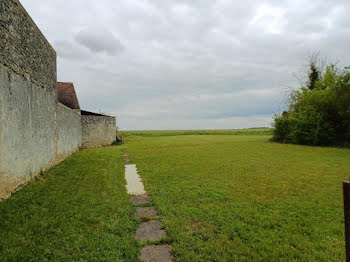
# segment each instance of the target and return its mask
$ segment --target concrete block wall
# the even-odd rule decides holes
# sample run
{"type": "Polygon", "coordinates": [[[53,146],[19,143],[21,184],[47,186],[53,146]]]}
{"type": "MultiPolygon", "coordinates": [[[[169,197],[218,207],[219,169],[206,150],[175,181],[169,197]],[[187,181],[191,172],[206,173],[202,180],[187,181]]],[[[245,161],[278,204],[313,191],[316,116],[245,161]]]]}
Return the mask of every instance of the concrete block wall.
{"type": "Polygon", "coordinates": [[[82,128],[82,148],[90,148],[103,146],[110,145],[115,142],[116,136],[116,118],[114,117],[99,115],[98,114],[92,115],[86,114],[82,112],[81,118],[82,128]]]}
{"type": "Polygon", "coordinates": [[[57,103],[56,90],[56,53],[21,5],[17,0],[0,0],[0,7],[0,199],[8,197],[12,191],[29,181],[32,176],[44,169],[53,165],[55,161],[55,137],[56,127],[55,112],[57,103]]]}

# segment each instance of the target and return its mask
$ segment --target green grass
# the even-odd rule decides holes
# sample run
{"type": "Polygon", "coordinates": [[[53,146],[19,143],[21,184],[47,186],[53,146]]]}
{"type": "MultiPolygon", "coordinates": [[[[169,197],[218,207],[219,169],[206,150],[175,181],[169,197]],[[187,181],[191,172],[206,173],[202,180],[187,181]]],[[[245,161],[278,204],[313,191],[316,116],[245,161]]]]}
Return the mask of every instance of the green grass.
{"type": "Polygon", "coordinates": [[[37,178],[28,185],[0,204],[0,261],[137,261],[142,243],[135,240],[135,233],[140,220],[132,218],[135,211],[125,190],[123,151],[129,152],[131,161],[136,164],[151,197],[152,205],[157,206],[161,220],[168,233],[168,238],[160,242],[171,243],[175,261],[344,261],[344,242],[342,188],[341,182],[350,176],[350,149],[312,147],[280,144],[268,142],[271,130],[205,130],[201,131],[156,131],[129,132],[122,146],[85,150],[81,151],[37,178]],[[208,136],[201,132],[209,132],[208,136]]]}
{"type": "Polygon", "coordinates": [[[137,261],[140,250],[140,245],[135,239],[135,232],[139,222],[133,218],[134,210],[125,191],[124,165],[120,148],[116,147],[106,147],[108,148],[83,150],[63,162],[43,175],[38,177],[27,186],[0,204],[0,261],[137,261]]]}
{"type": "Polygon", "coordinates": [[[203,130],[149,130],[127,131],[118,131],[118,135],[127,136],[125,137],[132,136],[156,137],[163,136],[168,136],[191,135],[254,135],[252,134],[259,135],[272,135],[272,128],[250,128],[248,129],[225,129],[209,130],[211,129],[203,130]]]}
{"type": "Polygon", "coordinates": [[[127,137],[122,147],[130,153],[131,161],[136,164],[154,203],[158,208],[162,222],[168,232],[176,261],[344,261],[344,239],[342,199],[342,181],[348,179],[350,172],[350,153],[349,149],[312,147],[280,144],[267,142],[271,136],[259,135],[247,135],[157,136],[156,132],[145,135],[127,137]]]}

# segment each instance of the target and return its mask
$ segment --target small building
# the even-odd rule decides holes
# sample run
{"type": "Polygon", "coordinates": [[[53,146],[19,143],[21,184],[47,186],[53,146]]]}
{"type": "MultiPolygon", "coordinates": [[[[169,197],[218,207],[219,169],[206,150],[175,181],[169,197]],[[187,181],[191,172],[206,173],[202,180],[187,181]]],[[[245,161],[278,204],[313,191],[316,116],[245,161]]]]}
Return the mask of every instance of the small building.
{"type": "Polygon", "coordinates": [[[81,110],[78,98],[75,91],[74,84],[70,82],[57,82],[57,96],[59,103],[63,104],[81,115],[80,121],[82,138],[81,139],[81,148],[88,148],[104,146],[112,144],[116,138],[116,118],[108,115],[81,110]]]}
{"type": "Polygon", "coordinates": [[[82,139],[82,148],[88,148],[104,146],[112,144],[116,138],[116,118],[102,114],[81,110],[82,139]]]}

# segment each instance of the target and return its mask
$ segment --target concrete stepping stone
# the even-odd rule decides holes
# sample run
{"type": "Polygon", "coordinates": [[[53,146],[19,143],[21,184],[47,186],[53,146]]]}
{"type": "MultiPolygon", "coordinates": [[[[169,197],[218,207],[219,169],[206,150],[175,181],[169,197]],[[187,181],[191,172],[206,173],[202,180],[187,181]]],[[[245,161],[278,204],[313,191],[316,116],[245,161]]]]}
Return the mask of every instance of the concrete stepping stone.
{"type": "Polygon", "coordinates": [[[130,196],[131,198],[131,200],[134,206],[135,205],[148,204],[149,202],[149,196],[145,194],[144,195],[140,195],[130,196]]]}
{"type": "Polygon", "coordinates": [[[158,213],[156,208],[154,207],[136,207],[136,218],[140,218],[145,217],[154,218],[158,216],[158,213]]]}
{"type": "Polygon", "coordinates": [[[151,246],[147,246],[142,249],[141,253],[140,260],[144,262],[170,262],[172,261],[172,257],[170,251],[172,246],[168,245],[153,245],[151,246]]]}
{"type": "MultiPolygon", "coordinates": [[[[125,167],[125,178],[127,182],[126,188],[132,202],[135,206],[149,203],[149,197],[145,189],[140,177],[137,173],[136,165],[127,164],[125,167]]],[[[166,230],[162,230],[162,223],[156,220],[151,221],[145,222],[140,224],[136,232],[136,239],[143,241],[158,241],[167,236],[166,230]]],[[[150,262],[172,262],[172,257],[170,251],[172,246],[168,245],[150,245],[152,246],[147,246],[142,249],[140,259],[141,261],[150,262]]],[[[136,207],[136,213],[135,217],[139,218],[146,217],[150,218],[154,218],[158,217],[158,213],[156,207],[136,207]]],[[[127,152],[124,156],[126,161],[128,162],[128,157],[127,152]]]]}
{"type": "Polygon", "coordinates": [[[136,237],[138,240],[145,241],[158,241],[167,236],[166,231],[161,229],[162,227],[161,223],[158,221],[150,221],[142,223],[139,227],[136,232],[136,237]]]}
{"type": "Polygon", "coordinates": [[[136,165],[134,164],[128,164],[130,165],[125,165],[125,176],[127,183],[126,187],[129,195],[142,195],[146,194],[143,183],[142,182],[140,177],[137,172],[136,165]]]}

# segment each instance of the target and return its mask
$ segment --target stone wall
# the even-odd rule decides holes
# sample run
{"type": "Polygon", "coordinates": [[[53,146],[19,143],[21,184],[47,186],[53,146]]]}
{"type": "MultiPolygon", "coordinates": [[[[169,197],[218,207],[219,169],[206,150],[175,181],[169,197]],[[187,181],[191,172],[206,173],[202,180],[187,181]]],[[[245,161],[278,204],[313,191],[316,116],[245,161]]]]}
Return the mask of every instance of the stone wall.
{"type": "Polygon", "coordinates": [[[52,165],[55,159],[55,145],[54,141],[55,133],[55,117],[56,100],[55,91],[37,85],[22,76],[15,73],[10,69],[0,64],[0,93],[1,107],[0,118],[0,199],[9,196],[10,192],[31,179],[31,176],[52,165]]]}
{"type": "Polygon", "coordinates": [[[99,115],[87,115],[82,113],[81,117],[82,129],[82,148],[89,148],[102,146],[111,145],[115,141],[116,137],[116,118],[114,117],[99,115]]]}
{"type": "Polygon", "coordinates": [[[74,110],[58,102],[57,112],[56,110],[57,125],[56,156],[55,158],[57,162],[64,159],[75,152],[80,148],[82,141],[82,132],[80,111],[74,110]]]}
{"type": "Polygon", "coordinates": [[[116,121],[114,117],[103,116],[97,114],[81,118],[80,111],[69,108],[57,101],[57,92],[56,53],[22,6],[18,0],[0,0],[0,201],[8,197],[19,188],[27,183],[32,177],[56,164],[79,149],[83,141],[84,147],[94,147],[108,145],[114,141],[116,136],[116,121]]]}
{"type": "Polygon", "coordinates": [[[56,90],[57,81],[56,76],[56,53],[49,43],[35,24],[18,0],[0,0],[0,63],[13,70],[16,74],[25,76],[25,78],[39,86],[46,88],[44,89],[56,90]]]}
{"type": "Polygon", "coordinates": [[[56,130],[55,119],[55,111],[57,103],[56,90],[56,53],[21,5],[17,0],[0,0],[0,7],[0,199],[8,197],[12,191],[28,181],[33,175],[50,166],[55,162],[55,134],[56,130]]]}

